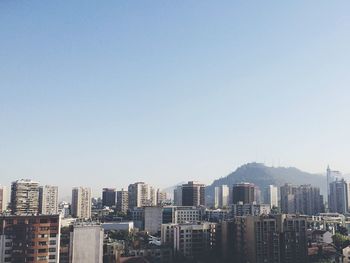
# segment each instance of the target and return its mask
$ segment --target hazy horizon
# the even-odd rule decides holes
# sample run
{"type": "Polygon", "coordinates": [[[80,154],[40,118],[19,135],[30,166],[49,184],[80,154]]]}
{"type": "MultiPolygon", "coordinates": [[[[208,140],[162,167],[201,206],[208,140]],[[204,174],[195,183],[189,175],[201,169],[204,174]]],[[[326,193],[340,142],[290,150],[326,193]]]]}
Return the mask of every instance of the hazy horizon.
{"type": "Polygon", "coordinates": [[[210,183],[217,178],[225,176],[242,164],[254,161],[276,166],[293,167],[312,173],[324,173],[327,165],[345,174],[350,172],[349,158],[350,110],[350,71],[350,2],[308,1],[279,2],[271,1],[170,2],[158,1],[48,1],[28,1],[0,1],[0,8],[0,126],[0,184],[7,185],[16,179],[31,178],[43,184],[58,185],[62,190],[77,186],[89,186],[97,190],[107,186],[120,188],[137,181],[144,181],[161,188],[170,186],[182,181],[195,180],[210,183]]]}

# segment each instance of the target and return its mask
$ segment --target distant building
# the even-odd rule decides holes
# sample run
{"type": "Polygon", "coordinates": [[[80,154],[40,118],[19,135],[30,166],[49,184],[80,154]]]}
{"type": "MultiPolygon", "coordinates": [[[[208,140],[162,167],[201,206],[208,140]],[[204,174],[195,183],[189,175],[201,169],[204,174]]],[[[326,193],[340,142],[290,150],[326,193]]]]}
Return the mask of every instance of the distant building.
{"type": "Polygon", "coordinates": [[[327,200],[326,200],[328,203],[328,210],[330,207],[330,184],[335,181],[343,179],[342,178],[342,176],[340,172],[339,171],[331,170],[329,166],[328,166],[326,171],[327,187],[327,200]]]}
{"type": "Polygon", "coordinates": [[[89,263],[103,263],[103,243],[104,233],[101,225],[87,224],[76,224],[73,228],[73,232],[71,232],[70,237],[70,257],[71,263],[82,263],[80,262],[89,263]]]}
{"type": "Polygon", "coordinates": [[[129,185],[128,190],[128,195],[129,209],[133,209],[135,207],[141,207],[149,205],[150,195],[150,191],[149,187],[146,183],[142,182],[136,182],[138,183],[131,184],[129,185]]]}
{"type": "Polygon", "coordinates": [[[229,187],[226,185],[223,185],[215,187],[214,203],[214,207],[217,208],[223,208],[228,207],[229,203],[229,187]]]}
{"type": "Polygon", "coordinates": [[[39,187],[39,213],[42,214],[58,214],[58,188],[59,187],[47,185],[39,187]]]}
{"type": "Polygon", "coordinates": [[[128,196],[128,191],[124,191],[123,188],[121,191],[117,191],[117,203],[116,208],[118,212],[121,212],[125,214],[127,213],[129,207],[128,200],[129,194],[128,196]]]}
{"type": "Polygon", "coordinates": [[[205,204],[205,185],[193,181],[189,181],[187,184],[183,184],[182,187],[182,206],[204,206],[205,204]]]}
{"type": "Polygon", "coordinates": [[[204,222],[199,224],[163,224],[161,227],[161,241],[163,245],[167,245],[172,247],[175,255],[189,259],[196,259],[205,258],[206,255],[215,248],[216,244],[216,232],[217,224],[215,223],[204,222]]]}
{"type": "Polygon", "coordinates": [[[180,186],[176,186],[176,188],[174,190],[174,205],[177,206],[181,206],[182,204],[182,185],[178,185],[180,186]]]}
{"type": "Polygon", "coordinates": [[[167,193],[165,192],[160,191],[160,189],[158,189],[157,192],[157,205],[163,205],[164,203],[167,199],[167,193]]]}
{"type": "Polygon", "coordinates": [[[8,196],[7,187],[5,186],[1,186],[0,184],[0,213],[2,213],[7,210],[8,202],[8,196]]]}
{"type": "Polygon", "coordinates": [[[258,204],[254,203],[250,204],[248,203],[244,204],[241,202],[237,204],[233,204],[231,208],[231,212],[233,217],[238,216],[249,216],[247,215],[255,216],[266,215],[270,214],[271,210],[271,206],[268,204],[258,204]]]}
{"type": "Polygon", "coordinates": [[[102,206],[114,207],[116,204],[116,189],[114,188],[103,188],[102,197],[102,206]]]}
{"type": "Polygon", "coordinates": [[[46,262],[59,263],[60,238],[60,220],[59,215],[26,215],[13,215],[9,216],[0,216],[0,262],[46,262]]]}
{"type": "Polygon", "coordinates": [[[256,202],[256,192],[255,194],[256,187],[254,184],[250,183],[240,183],[233,185],[232,190],[233,205],[234,204],[236,204],[240,202],[243,202],[243,204],[256,202]]]}
{"type": "Polygon", "coordinates": [[[144,210],[144,230],[152,235],[154,235],[160,233],[162,221],[163,209],[162,207],[145,207],[144,210]]]}
{"type": "Polygon", "coordinates": [[[71,212],[73,217],[80,218],[91,218],[91,203],[92,205],[91,196],[91,189],[89,188],[80,187],[76,187],[72,189],[72,195],[71,212]]]}
{"type": "Polygon", "coordinates": [[[324,211],[323,198],[320,194],[320,189],[317,187],[312,187],[311,185],[307,185],[295,186],[290,184],[286,184],[281,186],[280,190],[281,198],[281,209],[282,213],[293,214],[295,213],[309,215],[315,215],[320,213],[324,211]]]}
{"type": "Polygon", "coordinates": [[[270,204],[271,208],[276,207],[278,207],[278,189],[277,187],[273,185],[269,185],[269,186],[265,188],[264,197],[264,203],[266,204],[270,204]]]}
{"type": "Polygon", "coordinates": [[[343,179],[339,180],[337,180],[330,183],[329,186],[330,193],[329,196],[329,211],[331,212],[335,212],[343,214],[348,212],[349,204],[348,186],[347,182],[343,179]]]}
{"type": "Polygon", "coordinates": [[[306,225],[306,218],[279,214],[281,215],[272,215],[235,217],[232,221],[223,222],[222,242],[223,256],[228,262],[246,263],[244,262],[257,263],[271,262],[280,263],[303,263],[308,261],[307,248],[306,225]]]}
{"type": "Polygon", "coordinates": [[[12,182],[11,189],[11,206],[12,214],[17,215],[34,215],[38,214],[39,210],[39,183],[28,179],[19,180],[12,182]]]}

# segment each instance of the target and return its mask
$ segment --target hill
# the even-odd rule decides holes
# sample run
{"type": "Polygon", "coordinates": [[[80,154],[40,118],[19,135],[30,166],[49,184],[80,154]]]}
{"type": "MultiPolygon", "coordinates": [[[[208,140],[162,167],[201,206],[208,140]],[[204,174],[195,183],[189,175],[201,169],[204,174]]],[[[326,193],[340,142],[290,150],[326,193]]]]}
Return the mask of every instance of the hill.
{"type": "Polygon", "coordinates": [[[278,187],[286,183],[289,183],[297,185],[306,184],[310,184],[320,188],[322,194],[326,194],[326,177],[322,175],[318,174],[313,174],[305,172],[293,167],[268,167],[263,164],[259,163],[248,163],[236,169],[237,170],[224,177],[216,180],[210,185],[206,189],[206,193],[208,200],[213,200],[214,196],[214,188],[221,185],[225,184],[231,186],[236,183],[243,182],[248,182],[253,183],[258,186],[262,190],[270,184],[278,186],[278,187]]]}

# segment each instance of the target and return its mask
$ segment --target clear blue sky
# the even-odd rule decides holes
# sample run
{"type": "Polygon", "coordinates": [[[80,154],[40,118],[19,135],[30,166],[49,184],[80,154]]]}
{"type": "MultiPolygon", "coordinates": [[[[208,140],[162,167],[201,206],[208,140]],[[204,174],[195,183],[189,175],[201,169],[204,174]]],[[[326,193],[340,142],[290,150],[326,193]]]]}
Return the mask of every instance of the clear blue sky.
{"type": "Polygon", "coordinates": [[[252,161],[264,162],[269,165],[295,166],[309,172],[322,172],[328,164],[344,172],[350,172],[350,1],[101,1],[16,1],[2,0],[0,7],[0,183],[9,185],[11,181],[20,178],[32,178],[41,182],[59,185],[65,194],[74,185],[92,186],[96,191],[105,186],[124,187],[135,181],[142,180],[161,187],[192,179],[210,183],[213,179],[224,176],[241,164],[252,161]]]}

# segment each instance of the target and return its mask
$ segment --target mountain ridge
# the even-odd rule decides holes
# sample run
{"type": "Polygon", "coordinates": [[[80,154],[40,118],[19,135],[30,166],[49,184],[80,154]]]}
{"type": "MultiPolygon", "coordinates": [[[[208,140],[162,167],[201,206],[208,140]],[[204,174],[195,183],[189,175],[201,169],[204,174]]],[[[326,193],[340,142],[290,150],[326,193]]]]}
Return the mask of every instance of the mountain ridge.
{"type": "Polygon", "coordinates": [[[326,177],[321,174],[315,174],[306,172],[298,169],[294,167],[270,167],[265,165],[261,163],[252,162],[243,165],[239,167],[234,171],[224,177],[214,180],[212,184],[206,187],[206,196],[209,201],[214,199],[214,191],[215,187],[225,184],[231,186],[236,183],[244,182],[248,182],[253,183],[259,187],[262,190],[270,184],[275,185],[278,187],[286,183],[290,183],[295,185],[310,184],[315,187],[319,187],[322,194],[326,194],[326,177]]]}

